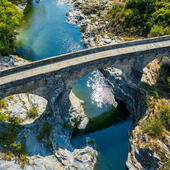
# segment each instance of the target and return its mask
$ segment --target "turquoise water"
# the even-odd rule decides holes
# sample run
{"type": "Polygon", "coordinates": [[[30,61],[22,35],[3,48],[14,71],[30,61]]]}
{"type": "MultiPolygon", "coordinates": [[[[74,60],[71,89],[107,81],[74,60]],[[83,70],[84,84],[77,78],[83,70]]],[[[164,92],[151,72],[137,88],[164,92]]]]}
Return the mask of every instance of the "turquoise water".
{"type": "Polygon", "coordinates": [[[132,121],[128,120],[115,125],[110,126],[109,128],[105,128],[99,131],[98,131],[91,133],[79,135],[73,138],[71,142],[75,148],[82,148],[86,143],[86,137],[90,137],[90,138],[94,139],[97,146],[97,150],[99,153],[98,160],[96,165],[95,170],[125,170],[125,163],[127,158],[128,152],[128,146],[129,142],[128,131],[131,129],[132,121]]]}
{"type": "Polygon", "coordinates": [[[106,81],[103,75],[98,71],[95,71],[85,76],[77,82],[74,86],[72,90],[76,95],[76,96],[84,101],[83,105],[85,113],[86,113],[89,118],[91,118],[96,117],[109,110],[114,106],[112,105],[116,106],[117,105],[114,99],[114,96],[111,88],[106,81]]]}
{"type": "MultiPolygon", "coordinates": [[[[57,3],[57,0],[41,0],[39,4],[37,4],[34,2],[27,12],[25,24],[20,29],[20,34],[17,39],[17,53],[24,58],[34,61],[70,52],[80,50],[85,48],[83,43],[81,41],[81,33],[78,27],[76,26],[69,25],[66,20],[66,13],[71,8],[66,5],[57,3]]],[[[96,170],[121,170],[125,169],[125,161],[127,157],[128,147],[128,131],[131,126],[131,121],[125,121],[115,125],[113,125],[108,128],[103,129],[95,132],[82,135],[75,136],[72,140],[73,145],[77,147],[81,147],[83,145],[85,137],[89,136],[95,139],[97,145],[97,149],[100,153],[96,166],[96,170]]],[[[91,118],[98,116],[112,108],[116,105],[113,94],[112,89],[108,84],[101,73],[99,71],[95,71],[87,75],[77,82],[73,88],[73,91],[80,99],[85,100],[83,106],[86,114],[91,118]]]]}
{"type": "Polygon", "coordinates": [[[29,17],[20,31],[21,33],[17,41],[17,53],[21,56],[29,60],[34,61],[66,53],[83,49],[85,48],[83,43],[81,41],[81,33],[77,26],[73,26],[67,23],[66,18],[66,13],[71,8],[66,5],[57,3],[57,0],[41,0],[39,4],[33,3],[31,10],[28,15],[29,17]]]}

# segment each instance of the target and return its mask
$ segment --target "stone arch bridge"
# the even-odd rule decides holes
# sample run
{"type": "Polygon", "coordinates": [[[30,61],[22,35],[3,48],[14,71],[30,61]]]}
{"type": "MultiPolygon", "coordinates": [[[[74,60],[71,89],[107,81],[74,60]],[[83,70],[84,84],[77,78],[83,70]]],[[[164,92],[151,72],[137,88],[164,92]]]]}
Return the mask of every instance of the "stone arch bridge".
{"type": "Polygon", "coordinates": [[[166,56],[170,57],[170,36],[163,36],[165,37],[153,38],[121,43],[119,44],[106,46],[89,49],[71,53],[49,58],[18,67],[3,71],[0,72],[0,99],[4,98],[11,95],[21,93],[31,93],[36,94],[43,97],[47,99],[51,107],[54,112],[64,112],[68,109],[69,105],[69,97],[68,97],[74,83],[87,74],[95,70],[99,69],[104,75],[113,87],[116,97],[126,103],[129,110],[134,113],[142,106],[138,106],[138,105],[134,99],[137,95],[137,88],[141,78],[143,67],[156,58],[162,56],[166,56]]]}

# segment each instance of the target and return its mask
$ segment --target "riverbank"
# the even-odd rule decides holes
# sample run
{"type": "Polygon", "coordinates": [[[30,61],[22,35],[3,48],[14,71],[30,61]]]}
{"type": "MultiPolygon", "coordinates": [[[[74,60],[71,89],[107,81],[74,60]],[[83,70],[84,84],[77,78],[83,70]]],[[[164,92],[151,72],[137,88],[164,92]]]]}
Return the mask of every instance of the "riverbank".
{"type": "MultiPolygon", "coordinates": [[[[78,150],[74,149],[70,144],[70,140],[72,135],[73,127],[75,122],[74,121],[71,127],[70,120],[70,112],[62,108],[61,104],[70,102],[66,99],[61,100],[61,94],[62,93],[66,93],[63,88],[62,84],[54,89],[53,100],[57,102],[53,105],[57,107],[52,112],[47,106],[47,109],[37,120],[26,126],[22,126],[23,128],[17,138],[16,136],[17,141],[23,141],[26,145],[26,147],[30,157],[30,165],[26,165],[25,169],[34,168],[57,168],[55,169],[72,168],[84,168],[93,169],[94,165],[96,161],[96,148],[88,144],[93,143],[88,140],[85,148],[78,150]],[[55,105],[59,103],[60,107],[55,105]]],[[[160,146],[163,145],[163,152],[159,147],[159,139],[154,141],[158,147],[154,147],[157,149],[155,152],[152,145],[149,144],[155,139],[152,136],[148,138],[147,134],[142,131],[142,128],[139,128],[139,131],[132,131],[131,136],[131,151],[130,149],[127,165],[129,169],[135,168],[137,169],[157,167],[158,165],[162,165],[167,162],[165,154],[168,153],[169,155],[168,147],[164,146],[164,143],[161,142],[160,146]],[[157,156],[156,151],[164,153],[157,156]],[[142,135],[142,143],[140,143],[141,137],[142,135]],[[143,145],[147,141],[148,145],[143,145]],[[147,154],[147,159],[144,158],[147,154]],[[163,162],[164,158],[166,162],[163,162]],[[144,161],[147,164],[143,164],[144,161]]],[[[136,119],[141,118],[142,114],[152,116],[150,111],[145,112],[145,104],[142,93],[144,91],[132,81],[126,79],[126,72],[122,76],[122,71],[114,68],[108,68],[109,75],[105,77],[112,78],[110,82],[118,81],[118,85],[113,86],[115,91],[121,89],[122,91],[117,95],[125,101],[128,106],[135,104],[137,111],[131,112],[133,116],[132,118],[136,119]],[[125,98],[131,98],[128,103],[125,98]],[[125,95],[124,98],[121,96],[125,95]]],[[[8,165],[15,167],[14,169],[20,169],[19,165],[15,163],[17,160],[12,158],[12,163],[8,159],[8,163],[2,158],[0,161],[0,165],[4,170],[8,165]]],[[[157,65],[155,63],[151,66],[148,66],[144,69],[145,78],[149,83],[152,82],[156,83],[156,79],[152,79],[154,73],[148,74],[150,68],[151,69],[157,65]]],[[[60,81],[56,77],[51,81],[51,85],[55,83],[60,81]]],[[[9,122],[5,120],[7,127],[9,122]]],[[[4,157],[9,159],[9,155],[4,157]]],[[[79,107],[81,104],[75,104],[79,107]]],[[[134,124],[134,128],[136,129],[136,124],[134,124]]],[[[2,131],[5,128],[2,126],[2,131]]],[[[7,136],[7,134],[3,135],[0,136],[7,136]]],[[[77,102],[76,98],[75,101],[73,103],[77,102]]],[[[81,108],[80,111],[84,111],[81,108]]],[[[168,134],[166,137],[168,138],[168,134]]]]}
{"type": "Polygon", "coordinates": [[[15,55],[10,55],[8,56],[0,56],[0,71],[8,69],[19,66],[23,66],[22,65],[30,63],[30,62],[22,58],[15,55]]]}
{"type": "Polygon", "coordinates": [[[123,37],[110,35],[110,33],[106,31],[106,26],[109,22],[102,20],[102,16],[103,16],[107,13],[109,8],[112,6],[112,2],[110,0],[100,1],[95,1],[87,0],[89,1],[75,0],[77,1],[71,0],[72,1],[66,0],[60,0],[62,1],[68,5],[71,6],[71,10],[67,13],[67,19],[69,24],[74,25],[78,25],[79,28],[82,33],[82,41],[84,42],[85,46],[89,48],[94,47],[112,44],[116,44],[125,40],[122,38],[123,37]],[[99,14],[100,11],[100,16],[99,14]]]}
{"type": "Polygon", "coordinates": [[[146,66],[143,70],[143,75],[141,81],[141,85],[140,85],[142,92],[144,89],[145,93],[143,97],[145,101],[145,105],[146,109],[145,113],[141,119],[133,125],[133,129],[130,136],[130,149],[127,160],[126,164],[129,169],[162,169],[166,170],[170,169],[170,163],[169,165],[170,155],[170,133],[169,129],[170,113],[170,97],[168,92],[170,88],[167,78],[169,74],[170,63],[170,59],[167,57],[162,57],[164,58],[159,58],[153,61],[146,66]]]}

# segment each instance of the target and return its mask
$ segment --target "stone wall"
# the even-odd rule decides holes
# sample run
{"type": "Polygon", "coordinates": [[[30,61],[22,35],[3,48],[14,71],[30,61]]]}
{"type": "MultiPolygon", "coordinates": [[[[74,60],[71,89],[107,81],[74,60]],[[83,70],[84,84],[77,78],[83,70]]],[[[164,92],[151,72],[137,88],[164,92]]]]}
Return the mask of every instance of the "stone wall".
{"type": "MultiPolygon", "coordinates": [[[[152,43],[166,41],[170,40],[170,36],[165,36],[161,37],[153,38],[148,39],[138,40],[127,42],[122,43],[118,44],[105,46],[99,47],[83,50],[76,52],[74,52],[62,55],[49,58],[40,60],[23,66],[15,67],[15,68],[3,71],[0,72],[0,77],[3,76],[16,72],[22,71],[36,67],[40,67],[40,66],[48,64],[65,60],[73,58],[76,58],[85,55],[87,55],[99,52],[104,51],[115,49],[122,48],[139,45],[152,43]]],[[[126,50],[125,53],[127,52],[126,50]]]]}

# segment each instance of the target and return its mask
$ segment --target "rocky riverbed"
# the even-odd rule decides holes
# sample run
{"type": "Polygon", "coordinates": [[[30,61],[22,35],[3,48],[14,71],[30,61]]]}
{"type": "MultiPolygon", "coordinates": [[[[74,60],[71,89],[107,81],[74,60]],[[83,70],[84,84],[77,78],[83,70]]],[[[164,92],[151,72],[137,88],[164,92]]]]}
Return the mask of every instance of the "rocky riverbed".
{"type": "MultiPolygon", "coordinates": [[[[48,101],[41,97],[34,94],[18,94],[10,96],[0,101],[0,124],[1,128],[0,132],[1,144],[8,141],[2,136],[9,136],[8,142],[10,142],[10,145],[7,144],[7,150],[1,145],[0,148],[0,169],[9,169],[18,170],[23,168],[26,169],[72,169],[93,169],[95,162],[96,162],[97,152],[95,149],[95,144],[90,144],[91,139],[87,137],[86,145],[81,149],[77,149],[72,147],[70,141],[74,126],[74,120],[83,120],[79,127],[81,129],[87,124],[88,120],[85,115],[81,104],[83,101],[79,100],[71,91],[70,98],[71,104],[69,113],[64,116],[60,115],[54,115],[47,102],[48,101]],[[25,152],[21,154],[19,150],[13,150],[11,144],[16,142],[16,144],[21,142],[25,152]],[[11,127],[16,133],[11,136],[9,130],[11,127]],[[28,155],[24,158],[20,158],[24,155],[28,155]]],[[[13,67],[22,65],[28,63],[27,61],[16,56],[7,56],[5,57],[0,57],[0,70],[9,69],[13,67]]]]}
{"type": "MultiPolygon", "coordinates": [[[[17,134],[14,133],[10,142],[22,142],[26,153],[26,158],[21,157],[16,154],[11,152],[15,151],[13,145],[7,145],[11,149],[6,148],[6,143],[0,146],[0,169],[22,169],[23,163],[26,170],[27,169],[83,169],[87,170],[93,168],[95,164],[97,156],[96,148],[95,144],[91,145],[91,139],[87,138],[86,145],[81,149],[73,148],[70,142],[75,123],[75,121],[83,120],[79,127],[80,129],[84,128],[88,120],[84,114],[81,104],[83,101],[78,100],[75,95],[71,93],[70,98],[71,103],[69,111],[65,112],[57,105],[53,109],[46,100],[32,94],[18,94],[14,96],[10,96],[2,102],[0,111],[3,119],[0,123],[1,128],[0,133],[1,141],[5,139],[1,136],[9,136],[11,125],[10,121],[12,120],[12,128],[17,131],[17,134]],[[38,114],[34,117],[28,118],[28,111],[32,110],[31,109],[34,105],[38,114]],[[15,124],[13,117],[21,118],[22,120],[19,126],[15,124]]],[[[139,121],[143,115],[144,119],[151,115],[149,110],[147,109],[143,98],[146,91],[140,87],[140,84],[134,84],[132,78],[127,79],[126,75],[127,74],[116,68],[111,67],[101,71],[109,83],[113,88],[116,96],[125,103],[131,114],[131,118],[135,120],[133,129],[130,136],[131,150],[130,149],[126,164],[129,169],[158,169],[163,166],[164,170],[166,168],[164,165],[169,158],[169,135],[166,135],[165,140],[155,140],[143,132],[139,121]],[[153,150],[155,145],[157,150],[153,150]]],[[[122,40],[118,37],[116,37],[117,40],[111,38],[107,33],[103,35],[100,31],[98,33],[99,25],[103,28],[106,23],[100,23],[99,17],[95,14],[88,16],[82,13],[81,5],[85,3],[85,2],[94,5],[88,1],[82,1],[78,0],[74,2],[69,0],[69,4],[72,5],[72,10],[67,15],[69,23],[78,24],[83,32],[83,40],[87,47],[116,43],[122,40]]],[[[28,63],[27,61],[21,59],[16,56],[9,56],[5,57],[0,57],[0,70],[2,70],[28,63]]],[[[151,85],[156,83],[155,74],[159,68],[156,60],[150,66],[146,66],[143,71],[144,75],[142,81],[149,83],[151,85]]],[[[61,83],[59,87],[53,94],[54,102],[63,91],[61,83]]],[[[107,8],[107,1],[105,1],[105,8],[102,12],[106,12],[107,8]]]]}
{"type": "Polygon", "coordinates": [[[71,0],[60,0],[59,3],[65,3],[72,7],[71,8],[69,12],[67,13],[67,17],[68,23],[74,25],[78,25],[80,28],[81,33],[82,31],[82,40],[87,48],[111,44],[115,44],[123,41],[122,37],[110,35],[107,31],[106,26],[109,22],[102,20],[102,16],[104,16],[107,12],[110,7],[111,7],[112,3],[110,0],[101,1],[97,1],[87,0],[86,1],[80,0],[75,0],[77,1],[71,0]],[[102,10],[99,9],[101,6],[102,10]],[[100,16],[99,14],[100,11],[100,16]]]}
{"type": "MultiPolygon", "coordinates": [[[[30,94],[20,94],[12,97],[10,96],[5,100],[4,105],[1,101],[1,114],[12,117],[15,116],[24,119],[23,123],[20,123],[20,128],[12,123],[13,129],[16,129],[17,133],[13,140],[17,142],[22,142],[25,148],[25,152],[28,154],[26,159],[29,164],[25,163],[25,169],[44,169],[42,168],[51,169],[49,168],[58,169],[93,169],[96,161],[97,155],[96,147],[94,143],[90,142],[92,139],[87,138],[86,145],[81,149],[73,148],[70,142],[75,123],[73,120],[79,121],[85,117],[82,105],[83,101],[79,100],[71,91],[70,98],[71,105],[68,113],[62,113],[62,110],[58,104],[51,110],[50,105],[45,100],[30,94]],[[39,109],[37,109],[38,115],[30,121],[26,120],[28,110],[34,105],[39,109]]],[[[145,120],[153,114],[147,108],[143,98],[146,93],[146,89],[142,88],[140,84],[144,82],[152,85],[156,83],[155,75],[157,75],[161,62],[169,63],[169,59],[165,57],[164,58],[155,60],[143,69],[144,74],[139,85],[132,84],[132,80],[126,79],[121,70],[112,67],[102,70],[102,72],[105,77],[114,90],[115,95],[120,100],[125,102],[131,116],[134,120],[134,127],[131,133],[130,137],[131,151],[130,149],[126,164],[129,169],[158,169],[164,166],[164,169],[168,169],[167,161],[169,158],[169,134],[165,135],[163,140],[153,138],[142,130],[141,124],[139,120],[145,120]]],[[[7,150],[1,146],[0,163],[0,169],[22,169],[20,165],[21,161],[16,155],[9,157],[7,150]]],[[[5,120],[0,122],[1,130],[1,135],[9,135],[10,122],[9,124],[10,119],[3,119],[5,120]]],[[[60,89],[54,92],[53,96],[54,102],[59,97],[60,89]]],[[[162,101],[169,105],[169,100],[166,96],[162,101]]],[[[7,67],[2,59],[3,63],[1,65],[7,69],[7,67]]],[[[80,129],[84,127],[84,122],[80,128],[80,129]]],[[[62,84],[58,86],[62,89],[62,84]]],[[[15,65],[15,61],[11,66],[15,65]]],[[[7,63],[11,60],[7,60],[7,63]]],[[[8,67],[10,69],[10,63],[8,67]]]]}
{"type": "Polygon", "coordinates": [[[30,62],[26,60],[15,55],[11,55],[9,56],[2,56],[4,57],[0,56],[0,71],[8,69],[13,67],[20,66],[26,64],[27,64],[30,62]]]}
{"type": "MultiPolygon", "coordinates": [[[[159,84],[158,81],[158,75],[160,74],[161,66],[161,65],[165,64],[170,66],[170,60],[168,57],[164,57],[155,60],[150,63],[143,69],[143,73],[141,81],[141,83],[145,83],[149,84],[150,86],[156,88],[154,89],[159,91],[159,93],[160,97],[156,97],[160,99],[156,99],[153,97],[151,97],[150,106],[151,104],[153,108],[147,107],[147,108],[144,115],[138,122],[134,124],[134,128],[131,132],[130,139],[130,150],[128,156],[128,158],[126,164],[129,170],[138,169],[149,169],[147,170],[163,169],[168,170],[170,167],[169,163],[170,157],[170,135],[169,130],[165,129],[164,130],[163,134],[161,134],[161,138],[157,133],[157,137],[151,135],[143,130],[145,122],[149,119],[153,119],[155,113],[158,116],[161,111],[161,110],[165,105],[170,106],[170,97],[168,93],[166,92],[165,87],[162,89],[160,89],[160,85],[163,86],[163,83],[159,84]]],[[[146,86],[142,85],[142,87],[147,93],[148,95],[148,86],[144,85],[146,86]]],[[[159,124],[156,128],[158,129],[161,125],[159,124]]]]}

